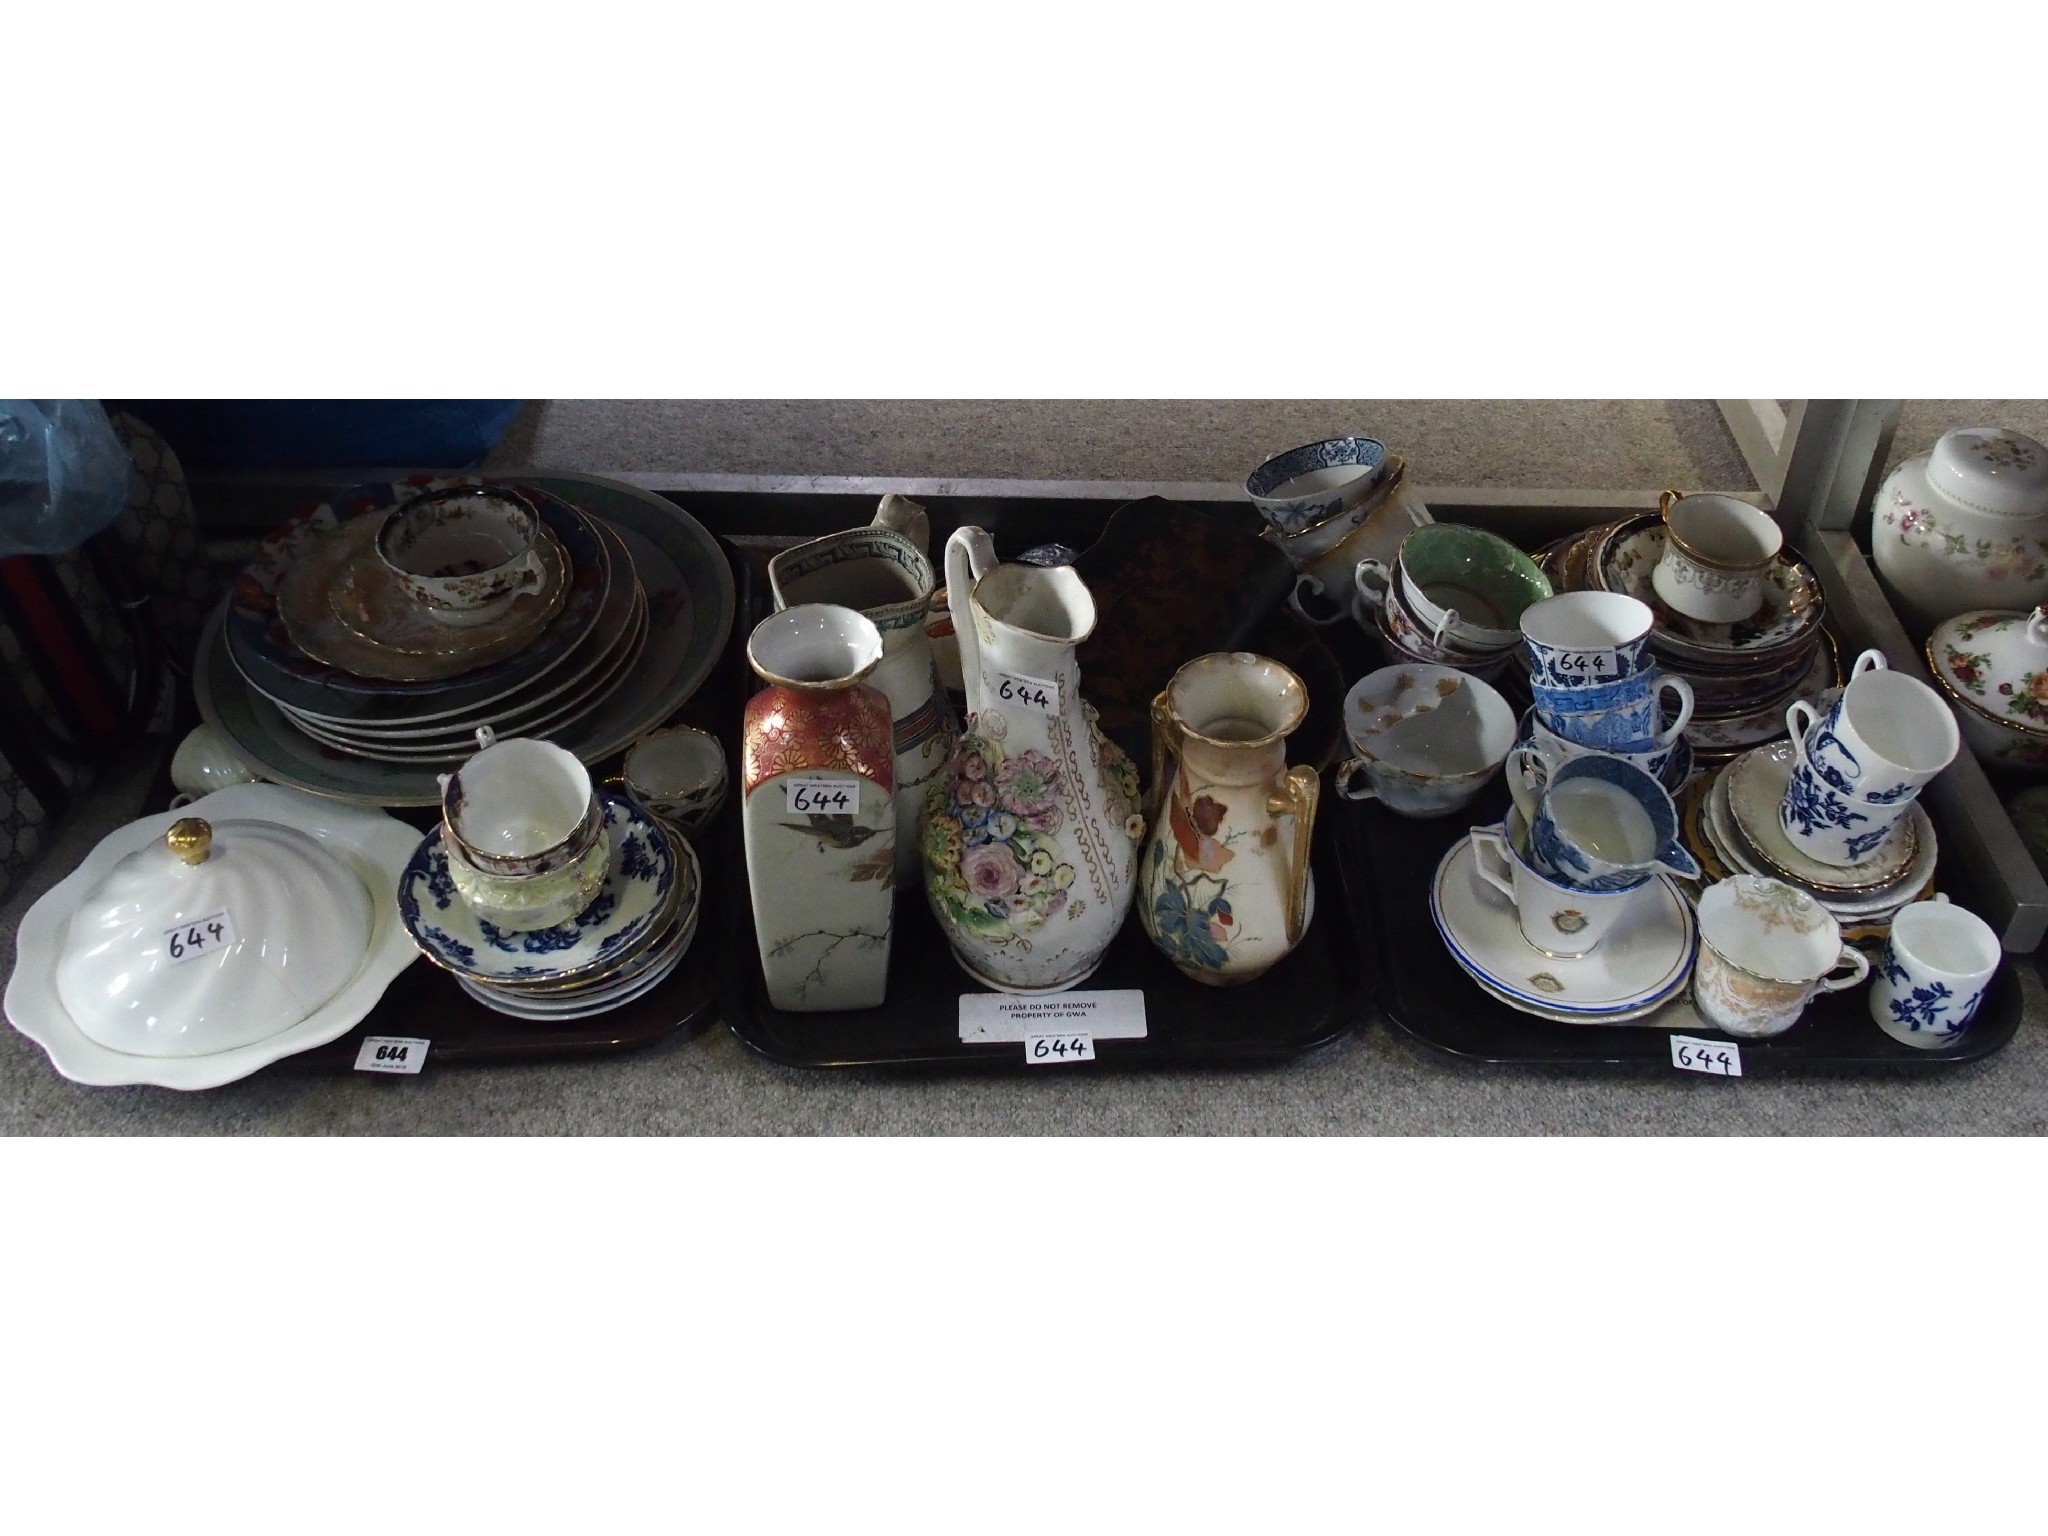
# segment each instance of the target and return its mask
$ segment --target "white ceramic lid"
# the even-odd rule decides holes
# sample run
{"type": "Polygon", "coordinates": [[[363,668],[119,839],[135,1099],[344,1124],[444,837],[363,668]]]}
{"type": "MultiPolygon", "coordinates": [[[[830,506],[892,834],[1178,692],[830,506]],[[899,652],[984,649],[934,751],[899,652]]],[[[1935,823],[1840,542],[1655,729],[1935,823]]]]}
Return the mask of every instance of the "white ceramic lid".
{"type": "Polygon", "coordinates": [[[1967,428],[1949,432],[1939,439],[1930,454],[1926,472],[1932,489],[1970,509],[2005,516],[2026,517],[2048,515],[2048,447],[2018,432],[2000,428],[1967,428]]]}
{"type": "Polygon", "coordinates": [[[1926,651],[1929,662],[1952,697],[2001,724],[2026,735],[2048,736],[2048,607],[2031,611],[1985,610],[1958,615],[1939,624],[1929,636],[1926,651]]]}
{"type": "Polygon", "coordinates": [[[54,972],[58,998],[83,1035],[108,1049],[145,1057],[199,1056],[246,1046],[295,1026],[333,998],[355,976],[369,951],[373,924],[372,901],[361,880],[329,850],[296,828],[257,820],[187,818],[119,862],[72,914],[54,972]]]}

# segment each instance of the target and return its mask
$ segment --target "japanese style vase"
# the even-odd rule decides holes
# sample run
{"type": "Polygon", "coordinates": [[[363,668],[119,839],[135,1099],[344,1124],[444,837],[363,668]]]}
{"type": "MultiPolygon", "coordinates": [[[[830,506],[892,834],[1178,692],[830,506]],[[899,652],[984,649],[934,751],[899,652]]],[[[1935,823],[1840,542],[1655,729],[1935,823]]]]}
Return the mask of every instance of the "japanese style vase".
{"type": "Polygon", "coordinates": [[[893,917],[896,821],[892,724],[887,696],[864,681],[882,661],[883,643],[874,625],[852,609],[805,603],[764,618],[748,641],[748,662],[767,685],[746,703],[743,726],[742,787],[746,867],[762,968],[771,1004],[782,1011],[820,1011],[874,1007],[884,1001],[893,917]]]}
{"type": "Polygon", "coordinates": [[[1242,652],[1205,655],[1183,666],[1153,704],[1153,785],[1160,804],[1140,867],[1138,913],[1151,940],[1187,977],[1214,986],[1252,981],[1291,952],[1303,938],[1314,907],[1309,855],[1320,781],[1311,769],[1286,765],[1286,740],[1307,714],[1307,688],[1290,669],[1265,657],[1242,652]]]}
{"type": "Polygon", "coordinates": [[[884,497],[872,525],[837,532],[780,553],[768,562],[769,582],[777,609],[803,603],[837,604],[860,611],[880,632],[884,654],[867,682],[887,695],[894,722],[897,881],[906,888],[918,878],[925,793],[945,765],[957,729],[937,677],[926,627],[936,581],[927,551],[930,526],[920,505],[894,494],[884,497]]]}
{"type": "Polygon", "coordinates": [[[1074,651],[1095,626],[1095,604],[1083,580],[1070,568],[998,563],[986,531],[966,526],[951,536],[945,555],[948,592],[958,639],[968,710],[967,724],[944,773],[929,791],[923,844],[929,903],[962,968],[991,987],[1014,993],[1058,993],[1083,981],[1097,968],[1128,913],[1143,827],[1135,766],[1104,734],[1082,695],[1074,651]]]}

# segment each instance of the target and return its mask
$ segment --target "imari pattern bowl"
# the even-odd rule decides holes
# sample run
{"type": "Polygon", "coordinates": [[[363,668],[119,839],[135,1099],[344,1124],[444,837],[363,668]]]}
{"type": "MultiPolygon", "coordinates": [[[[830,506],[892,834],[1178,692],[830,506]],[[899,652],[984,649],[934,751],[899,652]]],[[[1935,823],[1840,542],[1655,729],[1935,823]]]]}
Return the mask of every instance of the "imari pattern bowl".
{"type": "Polygon", "coordinates": [[[678,876],[678,856],[668,833],[628,801],[607,797],[605,804],[611,861],[605,884],[594,901],[577,916],[557,926],[528,932],[506,932],[475,914],[457,894],[439,825],[420,844],[399,882],[398,899],[402,920],[427,959],[462,977],[495,984],[568,979],[605,970],[670,920],[678,876]]]}

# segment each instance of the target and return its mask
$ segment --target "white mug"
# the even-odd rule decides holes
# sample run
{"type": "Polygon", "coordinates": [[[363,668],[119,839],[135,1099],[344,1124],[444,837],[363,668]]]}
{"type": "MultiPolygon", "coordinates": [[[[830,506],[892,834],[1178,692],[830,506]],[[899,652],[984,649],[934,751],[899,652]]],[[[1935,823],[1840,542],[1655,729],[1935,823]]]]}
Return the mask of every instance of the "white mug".
{"type": "Polygon", "coordinates": [[[1869,974],[1869,963],[1860,951],[1842,941],[1838,921],[1809,893],[1768,877],[1739,874],[1709,886],[1697,901],[1700,941],[1692,988],[1694,1006],[1706,1023],[1738,1038],[1766,1038],[1794,1026],[1814,995],[1859,985],[1869,974]]]}
{"type": "Polygon", "coordinates": [[[1507,897],[1515,908],[1524,941],[1549,958],[1574,958],[1592,952],[1631,903],[1641,897],[1644,887],[1612,892],[1593,892],[1559,884],[1538,872],[1515,846],[1510,825],[1472,829],[1468,835],[1473,851],[1477,876],[1507,897]]]}
{"type": "Polygon", "coordinates": [[[1936,1049],[1954,1042],[1970,1026],[2003,956],[1997,935],[1978,917],[1938,896],[1929,901],[1911,904],[1896,915],[1874,973],[1869,1003],[1873,1020],[1890,1037],[1915,1048],[1936,1049]]]}

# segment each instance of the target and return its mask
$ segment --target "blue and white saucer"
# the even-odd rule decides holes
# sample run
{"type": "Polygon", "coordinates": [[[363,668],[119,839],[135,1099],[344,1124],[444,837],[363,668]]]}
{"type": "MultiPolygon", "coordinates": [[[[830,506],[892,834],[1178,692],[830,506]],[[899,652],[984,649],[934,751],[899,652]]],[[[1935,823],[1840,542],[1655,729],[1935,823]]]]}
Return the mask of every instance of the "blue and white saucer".
{"type": "Polygon", "coordinates": [[[1431,890],[1431,912],[1439,933],[1455,961],[1489,993],[1509,1005],[1541,1017],[1590,1022],[1620,1022],[1652,1012],[1676,994],[1690,975],[1698,941],[1694,910],[1668,875],[1657,875],[1589,955],[1569,958],[1547,956],[1526,941],[1510,898],[1478,877],[1472,843],[1461,839],[1440,862],[1431,890]]]}
{"type": "Polygon", "coordinates": [[[458,975],[486,983],[565,980],[605,970],[672,919],[679,872],[679,855],[668,833],[626,800],[605,797],[611,863],[598,897],[577,917],[555,927],[528,932],[507,932],[478,917],[456,893],[439,824],[424,838],[399,881],[398,898],[401,919],[428,960],[458,975]]]}

